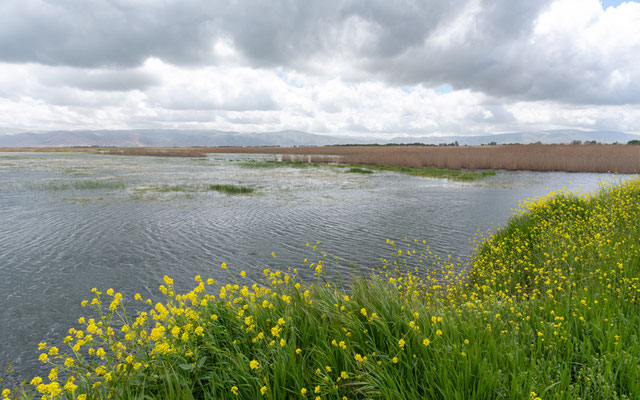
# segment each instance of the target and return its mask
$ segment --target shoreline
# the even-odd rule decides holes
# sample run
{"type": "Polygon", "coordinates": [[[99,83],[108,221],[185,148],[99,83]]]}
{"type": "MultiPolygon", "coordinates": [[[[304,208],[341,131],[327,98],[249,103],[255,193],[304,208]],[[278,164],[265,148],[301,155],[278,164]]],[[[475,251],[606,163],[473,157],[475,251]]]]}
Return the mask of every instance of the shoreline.
{"type": "Polygon", "coordinates": [[[639,340],[636,334],[640,319],[637,308],[640,303],[638,231],[640,179],[604,188],[595,194],[575,195],[560,191],[524,205],[502,229],[478,242],[470,272],[465,276],[453,272],[453,261],[436,257],[433,270],[422,262],[432,259],[420,244],[388,242],[399,252],[396,260],[383,260],[383,268],[371,270],[371,276],[352,280],[347,290],[324,280],[325,259],[319,251],[317,260],[308,260],[317,278],[303,282],[296,270],[282,271],[265,269],[259,286],[246,284],[244,271],[230,271],[224,262],[220,267],[229,273],[229,284],[195,276],[195,288],[187,293],[175,293],[172,279],[166,275],[159,289],[167,298],[156,304],[135,294],[135,300],[147,305],[148,311],[128,315],[122,304],[124,295],[108,289],[104,295],[97,288],[83,305],[94,311],[81,319],[65,341],[74,353],[41,342],[39,360],[52,369],[48,377],[35,377],[29,386],[11,389],[19,398],[32,399],[36,391],[57,398],[141,397],[168,398],[309,398],[308,393],[326,398],[613,398],[640,393],[639,340]],[[428,268],[421,273],[409,268],[416,264],[428,268]]]}
{"type": "Polygon", "coordinates": [[[371,166],[382,166],[416,168],[434,168],[454,170],[484,170],[590,172],[635,174],[640,173],[640,146],[619,144],[557,145],[530,144],[526,145],[514,144],[512,145],[484,146],[330,146],[284,147],[173,147],[169,148],[155,147],[62,147],[40,148],[2,148],[0,152],[46,152],[107,154],[118,155],[180,157],[202,157],[212,153],[265,154],[309,157],[312,162],[316,159],[321,160],[323,156],[339,157],[341,163],[371,166]]]}

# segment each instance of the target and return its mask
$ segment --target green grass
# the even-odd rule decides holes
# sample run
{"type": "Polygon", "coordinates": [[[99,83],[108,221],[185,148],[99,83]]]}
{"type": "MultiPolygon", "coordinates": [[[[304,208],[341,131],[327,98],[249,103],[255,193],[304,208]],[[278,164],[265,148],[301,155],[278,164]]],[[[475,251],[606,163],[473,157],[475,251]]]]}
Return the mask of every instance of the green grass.
{"type": "Polygon", "coordinates": [[[370,174],[374,173],[370,170],[369,169],[357,168],[350,168],[345,172],[351,173],[370,174]]]}
{"type": "Polygon", "coordinates": [[[413,176],[437,178],[449,179],[457,181],[463,181],[468,182],[496,175],[496,171],[479,171],[457,170],[434,168],[416,168],[381,165],[357,164],[335,164],[313,163],[282,161],[246,161],[238,164],[244,168],[299,168],[320,167],[349,168],[348,172],[365,174],[372,173],[372,170],[388,171],[407,174],[413,176]]]}
{"type": "MultiPolygon", "coordinates": [[[[67,393],[69,400],[81,393],[91,398],[234,399],[298,399],[319,396],[323,399],[570,399],[636,399],[640,391],[640,212],[640,179],[588,196],[560,192],[524,205],[502,230],[478,240],[470,271],[463,275],[448,257],[435,257],[422,242],[390,243],[398,257],[386,260],[376,270],[334,284],[323,274],[330,266],[321,252],[303,267],[308,272],[264,270],[261,282],[245,281],[245,273],[229,272],[226,284],[197,277],[193,291],[176,295],[172,280],[167,277],[160,288],[166,299],[157,304],[135,296],[146,313],[127,314],[119,293],[94,291],[94,298],[87,302],[88,312],[95,320],[81,319],[70,333],[67,353],[74,363],[57,371],[74,376],[75,394],[67,393]]],[[[63,351],[42,343],[42,351],[50,368],[64,363],[63,351]]],[[[45,392],[59,390],[45,377],[44,382],[20,390],[19,398],[33,398],[36,385],[45,392]]],[[[67,382],[63,377],[58,388],[67,382]]]]}
{"type": "Polygon", "coordinates": [[[153,191],[163,193],[169,192],[192,193],[199,192],[216,191],[232,195],[245,194],[249,194],[254,192],[253,187],[228,184],[181,184],[175,185],[164,184],[148,187],[150,188],[142,188],[138,191],[153,191]]]}
{"type": "Polygon", "coordinates": [[[232,195],[245,194],[251,194],[254,190],[253,188],[246,186],[242,186],[227,184],[210,184],[207,189],[221,192],[232,195]]]}

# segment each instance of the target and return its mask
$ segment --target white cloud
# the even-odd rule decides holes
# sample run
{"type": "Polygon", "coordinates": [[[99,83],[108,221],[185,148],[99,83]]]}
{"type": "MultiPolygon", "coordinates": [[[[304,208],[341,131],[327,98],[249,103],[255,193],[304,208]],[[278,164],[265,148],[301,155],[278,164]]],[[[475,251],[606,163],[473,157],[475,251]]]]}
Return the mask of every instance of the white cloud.
{"type": "Polygon", "coordinates": [[[194,0],[180,8],[178,2],[149,3],[144,7],[116,1],[107,6],[96,1],[77,8],[73,0],[51,4],[38,0],[2,2],[0,36],[0,79],[0,126],[27,129],[116,129],[158,127],[261,131],[292,129],[343,135],[428,135],[497,133],[520,130],[565,128],[606,129],[640,132],[640,37],[640,3],[628,2],[604,10],[597,0],[558,0],[550,2],[467,0],[458,4],[444,1],[391,3],[381,2],[330,2],[321,7],[302,3],[294,5],[276,2],[267,8],[254,4],[240,9],[226,2],[213,6],[194,0]],[[112,25],[123,29],[120,35],[102,37],[99,30],[112,25]],[[119,19],[124,12],[137,24],[124,26],[119,19]]]}

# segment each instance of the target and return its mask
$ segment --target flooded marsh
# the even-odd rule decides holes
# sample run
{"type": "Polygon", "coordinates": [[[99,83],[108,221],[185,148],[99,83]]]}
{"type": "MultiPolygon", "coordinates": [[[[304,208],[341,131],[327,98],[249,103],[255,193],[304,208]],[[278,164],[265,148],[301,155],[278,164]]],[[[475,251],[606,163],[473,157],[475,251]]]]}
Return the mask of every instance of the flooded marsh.
{"type": "MultiPolygon", "coordinates": [[[[386,238],[401,242],[406,238],[425,240],[434,253],[464,258],[470,253],[473,234],[504,224],[520,201],[564,186],[593,191],[602,179],[620,179],[610,175],[531,172],[502,172],[471,183],[413,176],[392,171],[377,170],[372,173],[346,173],[349,169],[320,166],[311,168],[283,165],[273,168],[247,168],[246,163],[270,163],[272,155],[210,154],[205,158],[145,157],[114,155],[48,153],[0,153],[0,276],[0,338],[0,372],[12,361],[16,378],[24,379],[38,368],[36,346],[39,341],[60,342],[81,311],[80,303],[93,287],[113,288],[126,293],[141,292],[145,298],[155,296],[164,275],[174,276],[178,288],[189,288],[193,276],[200,274],[224,281],[229,279],[219,267],[221,262],[246,271],[248,282],[258,282],[265,266],[277,271],[302,265],[302,259],[315,257],[307,242],[316,243],[329,257],[325,271],[329,279],[340,281],[359,273],[355,265],[366,269],[380,264],[380,257],[393,257],[393,249],[386,247],[386,238]],[[253,193],[232,194],[251,189],[253,193]]],[[[299,274],[312,276],[314,272],[301,270],[299,274]]]]}

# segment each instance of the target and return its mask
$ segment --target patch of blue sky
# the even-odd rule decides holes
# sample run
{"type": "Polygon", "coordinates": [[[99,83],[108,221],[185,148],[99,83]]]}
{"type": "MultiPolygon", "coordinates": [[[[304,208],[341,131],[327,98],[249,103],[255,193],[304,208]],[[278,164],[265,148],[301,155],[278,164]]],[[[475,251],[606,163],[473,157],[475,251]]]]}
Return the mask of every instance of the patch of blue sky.
{"type": "Polygon", "coordinates": [[[440,95],[449,93],[453,91],[453,89],[451,85],[449,84],[444,84],[439,86],[434,89],[437,94],[440,95]]]}
{"type": "MultiPolygon", "coordinates": [[[[603,9],[605,9],[609,7],[616,7],[621,4],[625,2],[627,2],[630,0],[600,0],[600,1],[602,5],[603,9]]],[[[637,1],[629,1],[632,2],[639,2],[637,1]]]]}
{"type": "Polygon", "coordinates": [[[285,72],[281,71],[277,71],[277,76],[290,86],[292,86],[298,88],[302,88],[303,86],[302,84],[298,82],[294,79],[288,76],[285,72]]]}

